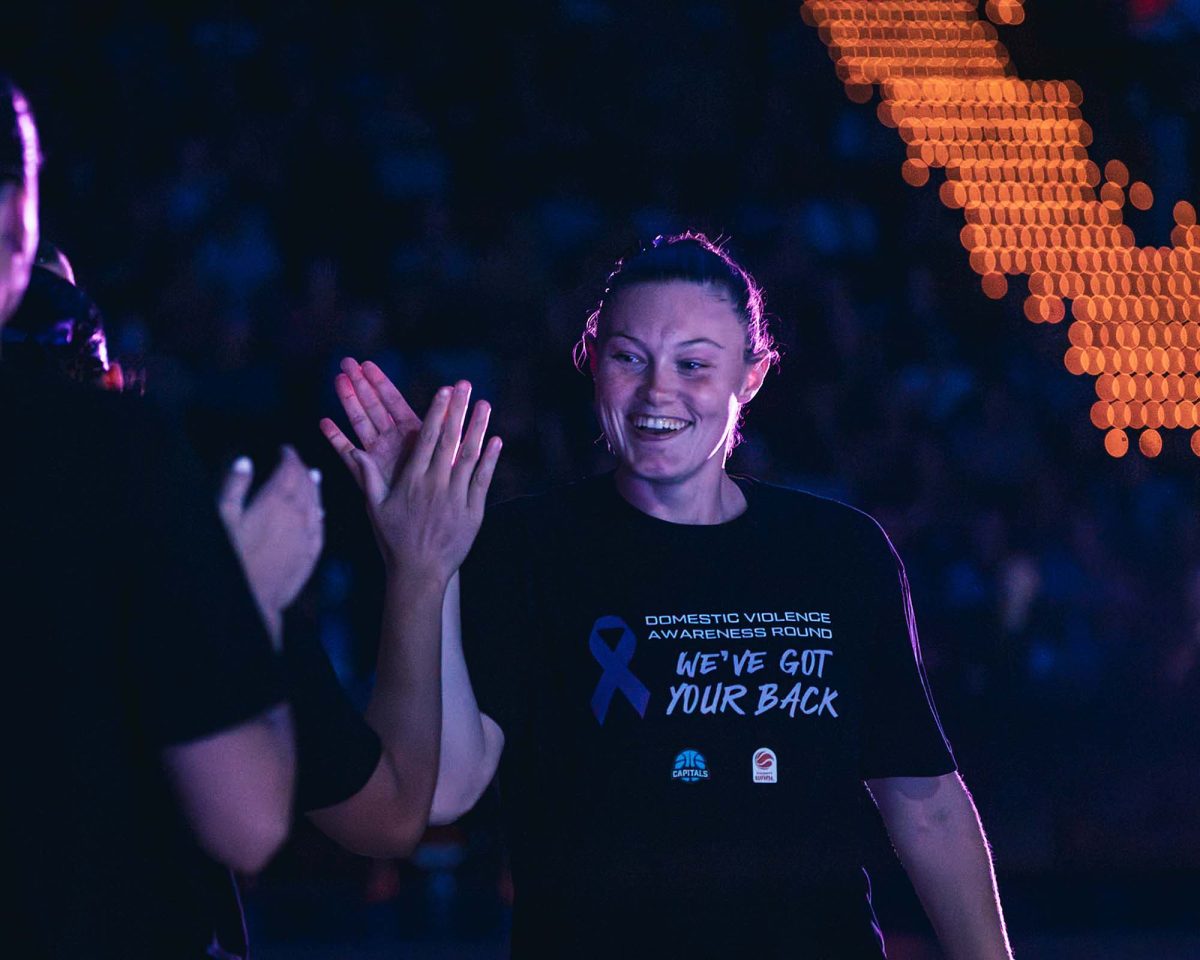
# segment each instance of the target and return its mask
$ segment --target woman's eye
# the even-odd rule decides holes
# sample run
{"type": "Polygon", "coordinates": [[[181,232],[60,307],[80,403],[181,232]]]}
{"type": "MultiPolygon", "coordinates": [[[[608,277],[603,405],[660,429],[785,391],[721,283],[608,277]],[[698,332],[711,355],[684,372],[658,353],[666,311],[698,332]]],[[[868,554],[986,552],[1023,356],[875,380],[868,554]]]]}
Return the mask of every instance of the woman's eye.
{"type": "Polygon", "coordinates": [[[628,353],[617,352],[612,357],[620,363],[627,364],[633,364],[641,362],[639,357],[628,353]]]}
{"type": "Polygon", "coordinates": [[[699,361],[689,360],[679,362],[680,368],[688,372],[694,372],[705,369],[710,365],[699,361]]]}

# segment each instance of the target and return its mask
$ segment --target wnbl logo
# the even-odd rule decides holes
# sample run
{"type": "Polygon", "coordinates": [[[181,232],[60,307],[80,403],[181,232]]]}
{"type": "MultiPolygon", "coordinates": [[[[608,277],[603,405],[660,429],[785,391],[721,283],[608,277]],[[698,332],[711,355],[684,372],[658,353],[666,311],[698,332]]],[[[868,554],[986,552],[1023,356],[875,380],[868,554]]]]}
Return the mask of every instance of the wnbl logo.
{"type": "Polygon", "coordinates": [[[776,783],[778,776],[777,758],[775,752],[769,748],[763,747],[754,752],[752,764],[752,778],[754,783],[776,783]]]}

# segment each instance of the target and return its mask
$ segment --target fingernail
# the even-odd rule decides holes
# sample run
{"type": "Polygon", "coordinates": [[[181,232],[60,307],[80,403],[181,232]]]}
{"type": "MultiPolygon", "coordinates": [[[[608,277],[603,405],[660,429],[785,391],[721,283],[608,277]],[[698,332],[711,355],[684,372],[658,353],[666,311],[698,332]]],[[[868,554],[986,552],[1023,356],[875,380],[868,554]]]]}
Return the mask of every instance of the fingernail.
{"type": "Polygon", "coordinates": [[[234,471],[238,473],[247,474],[252,471],[252,462],[249,457],[241,456],[236,459],[232,466],[234,471]]]}
{"type": "Polygon", "coordinates": [[[437,395],[439,399],[444,399],[450,396],[451,391],[450,387],[442,386],[438,391],[437,395]]]}
{"type": "Polygon", "coordinates": [[[314,468],[309,470],[309,476],[314,484],[319,484],[322,479],[322,475],[319,469],[314,468]]]}

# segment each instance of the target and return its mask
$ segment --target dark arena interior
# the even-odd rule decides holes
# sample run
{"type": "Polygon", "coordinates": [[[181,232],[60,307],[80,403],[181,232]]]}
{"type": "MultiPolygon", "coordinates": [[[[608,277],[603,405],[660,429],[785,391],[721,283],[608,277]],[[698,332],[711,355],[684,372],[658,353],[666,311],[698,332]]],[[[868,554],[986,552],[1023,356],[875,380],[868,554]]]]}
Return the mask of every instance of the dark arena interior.
{"type": "MultiPolygon", "coordinates": [[[[334,383],[343,356],[373,361],[422,415],[441,386],[465,378],[493,408],[490,430],[504,438],[488,505],[613,469],[625,444],[666,450],[695,425],[682,415],[638,419],[639,439],[617,441],[592,406],[604,369],[571,358],[615,261],[659,237],[697,230],[720,245],[760,283],[779,360],[746,410],[728,472],[848,503],[876,518],[903,558],[929,691],[986,833],[1013,956],[1062,960],[1178,960],[1200,957],[1200,233],[1200,4],[1195,0],[791,0],[534,0],[524,3],[93,4],[40,0],[4,10],[0,69],[27,97],[41,138],[40,233],[69,259],[77,288],[95,303],[124,391],[157,408],[198,456],[214,498],[235,456],[254,460],[257,490],[287,444],[322,475],[323,550],[285,625],[318,638],[349,701],[361,711],[372,701],[386,577],[357,484],[317,426],[324,416],[346,425],[334,383]]],[[[409,856],[356,856],[297,814],[285,845],[239,884],[255,960],[507,957],[518,883],[503,826],[504,775],[465,816],[427,829],[409,856]]],[[[579,721],[609,729],[636,716],[768,711],[798,728],[832,722],[851,700],[834,689],[839,613],[764,603],[741,610],[661,605],[634,626],[614,615],[575,640],[599,682],[579,721]],[[672,693],[633,676],[651,645],[690,643],[671,663],[672,693]],[[745,677],[766,663],[771,691],[745,677]]],[[[879,927],[892,960],[955,957],[938,937],[865,792],[864,859],[879,927]]],[[[662,762],[663,791],[704,791],[726,775],[702,742],[679,741],[662,762]]],[[[755,754],[755,790],[785,779],[821,781],[820,758],[799,759],[777,744],[755,754]]],[[[592,871],[593,826],[565,817],[558,843],[580,876],[592,871]]],[[[572,777],[603,794],[627,773],[603,751],[577,758],[572,777]]],[[[773,549],[815,570],[831,543],[802,535],[773,549]]],[[[830,826],[800,814],[778,824],[778,849],[830,826]]],[[[705,916],[696,917],[669,956],[705,956],[705,916]]],[[[4,363],[25,356],[20,314],[5,328],[4,363]]],[[[752,565],[753,556],[712,555],[714,570],[752,565]]],[[[837,960],[798,936],[794,957],[837,960]]],[[[616,563],[653,568],[658,557],[634,550],[616,563]]],[[[5,645],[38,642],[5,619],[5,645]]],[[[726,956],[776,956],[752,939],[726,956]]],[[[687,889],[692,862],[679,850],[677,883],[687,889]]],[[[567,529],[537,531],[558,552],[567,529]]],[[[750,784],[752,743],[735,775],[750,784]]],[[[739,826],[722,823],[735,859],[739,826]]],[[[544,789],[564,783],[553,760],[544,789]]],[[[39,468],[8,457],[5,472],[39,468]]],[[[782,907],[763,923],[788,927],[782,907]]]]}

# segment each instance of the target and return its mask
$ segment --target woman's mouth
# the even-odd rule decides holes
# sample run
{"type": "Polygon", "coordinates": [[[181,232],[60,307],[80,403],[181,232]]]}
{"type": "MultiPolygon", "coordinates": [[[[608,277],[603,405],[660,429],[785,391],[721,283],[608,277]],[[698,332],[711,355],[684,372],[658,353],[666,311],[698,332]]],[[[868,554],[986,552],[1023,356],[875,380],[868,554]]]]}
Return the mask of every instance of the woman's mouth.
{"type": "Polygon", "coordinates": [[[666,417],[642,415],[635,415],[630,418],[636,432],[641,436],[663,438],[672,436],[691,426],[692,421],[671,417],[666,417]]]}

